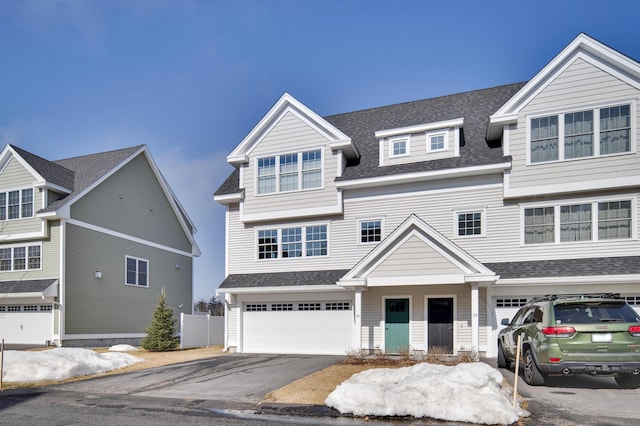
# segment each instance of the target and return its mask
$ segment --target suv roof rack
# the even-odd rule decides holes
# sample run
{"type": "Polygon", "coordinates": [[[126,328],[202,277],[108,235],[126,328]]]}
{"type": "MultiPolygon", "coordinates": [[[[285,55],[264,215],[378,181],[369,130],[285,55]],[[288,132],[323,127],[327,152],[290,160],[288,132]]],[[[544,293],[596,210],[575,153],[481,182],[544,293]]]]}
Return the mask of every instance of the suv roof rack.
{"type": "Polygon", "coordinates": [[[562,294],[558,295],[554,294],[546,295],[545,296],[532,299],[530,302],[546,301],[552,301],[560,299],[589,299],[593,298],[612,299],[621,299],[620,293],[581,293],[577,294],[562,294]]]}

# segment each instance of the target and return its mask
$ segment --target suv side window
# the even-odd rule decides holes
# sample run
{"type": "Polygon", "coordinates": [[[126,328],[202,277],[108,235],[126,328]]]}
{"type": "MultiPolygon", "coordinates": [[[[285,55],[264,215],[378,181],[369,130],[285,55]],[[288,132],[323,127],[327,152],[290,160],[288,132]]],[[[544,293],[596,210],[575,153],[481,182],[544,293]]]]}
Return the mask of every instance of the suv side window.
{"type": "Polygon", "coordinates": [[[543,311],[538,307],[536,307],[533,313],[533,323],[539,323],[543,321],[543,311]]]}
{"type": "Polygon", "coordinates": [[[513,325],[517,326],[522,324],[523,322],[524,317],[528,310],[528,308],[521,308],[516,314],[511,322],[511,325],[513,325]]]}

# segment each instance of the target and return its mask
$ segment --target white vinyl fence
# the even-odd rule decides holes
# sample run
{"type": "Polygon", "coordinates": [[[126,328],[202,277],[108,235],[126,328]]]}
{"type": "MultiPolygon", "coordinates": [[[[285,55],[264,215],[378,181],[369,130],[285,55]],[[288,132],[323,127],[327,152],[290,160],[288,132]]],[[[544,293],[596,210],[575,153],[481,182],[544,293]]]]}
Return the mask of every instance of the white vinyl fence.
{"type": "Polygon", "coordinates": [[[204,347],[214,345],[224,344],[224,316],[198,315],[194,315],[181,313],[180,322],[180,336],[181,340],[180,347],[182,349],[198,347],[204,347]]]}

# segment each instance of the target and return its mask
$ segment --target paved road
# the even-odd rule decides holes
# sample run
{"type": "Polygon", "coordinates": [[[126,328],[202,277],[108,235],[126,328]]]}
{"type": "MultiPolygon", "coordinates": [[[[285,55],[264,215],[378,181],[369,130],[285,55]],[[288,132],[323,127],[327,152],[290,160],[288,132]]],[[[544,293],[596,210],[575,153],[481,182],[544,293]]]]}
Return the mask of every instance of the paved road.
{"type": "MultiPolygon", "coordinates": [[[[581,425],[637,426],[640,422],[640,412],[638,405],[640,398],[640,389],[628,390],[619,388],[613,378],[584,376],[554,377],[549,377],[545,386],[530,386],[525,383],[520,375],[518,383],[518,392],[527,400],[534,415],[528,424],[535,425],[547,425],[568,426],[581,425]]],[[[514,378],[514,371],[503,369],[499,370],[512,385],[514,378]]]]}
{"type": "Polygon", "coordinates": [[[211,407],[222,408],[250,408],[261,402],[267,393],[335,363],[344,358],[339,356],[293,355],[229,354],[205,360],[201,360],[182,364],[75,382],[54,386],[53,389],[91,394],[131,395],[135,396],[165,398],[178,398],[186,400],[204,400],[217,402],[211,407]]]}

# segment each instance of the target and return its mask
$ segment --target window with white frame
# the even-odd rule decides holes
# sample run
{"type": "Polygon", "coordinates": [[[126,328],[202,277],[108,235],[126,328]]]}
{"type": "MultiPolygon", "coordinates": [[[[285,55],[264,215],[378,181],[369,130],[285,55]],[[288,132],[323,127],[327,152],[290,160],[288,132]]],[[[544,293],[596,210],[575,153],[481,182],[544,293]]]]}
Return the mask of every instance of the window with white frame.
{"type": "Polygon", "coordinates": [[[33,196],[33,188],[1,192],[0,193],[0,220],[10,220],[33,217],[34,213],[33,196]]]}
{"type": "Polygon", "coordinates": [[[260,158],[257,159],[257,194],[266,194],[320,188],[322,187],[322,150],[313,150],[304,152],[290,153],[260,158]]]}
{"type": "Polygon", "coordinates": [[[283,258],[295,258],[321,256],[328,256],[328,236],[327,225],[313,225],[311,226],[305,226],[286,228],[282,228],[262,229],[257,231],[257,256],[259,260],[283,258]]]}
{"type": "Polygon", "coordinates": [[[149,261],[145,259],[135,258],[136,257],[125,256],[125,267],[126,271],[125,276],[126,284],[144,287],[148,287],[149,261]]]}
{"type": "Polygon", "coordinates": [[[631,200],[617,200],[613,201],[597,201],[539,207],[524,208],[523,215],[524,244],[538,244],[559,242],[564,243],[570,242],[612,240],[619,239],[629,239],[633,237],[633,217],[631,200]]]}
{"type": "Polygon", "coordinates": [[[400,137],[389,139],[390,149],[390,157],[397,157],[409,155],[409,137],[407,136],[400,137]]]}
{"type": "Polygon", "coordinates": [[[0,247],[0,271],[13,271],[36,270],[41,269],[41,245],[29,245],[27,246],[20,246],[0,247]]]}
{"type": "Polygon", "coordinates": [[[442,151],[448,149],[448,132],[439,132],[437,133],[431,133],[427,134],[427,151],[429,152],[438,151],[442,151]]]}
{"type": "Polygon", "coordinates": [[[364,220],[360,222],[360,243],[373,243],[380,242],[382,238],[382,220],[364,220]]]}
{"type": "Polygon", "coordinates": [[[529,122],[529,163],[538,163],[606,155],[629,152],[632,150],[632,111],[631,104],[617,105],[562,113],[538,117],[530,117],[529,122]]]}
{"type": "Polygon", "coordinates": [[[477,211],[470,211],[456,212],[456,218],[457,236],[461,237],[474,236],[479,236],[484,235],[484,226],[483,222],[484,210],[479,210],[477,211]]]}

